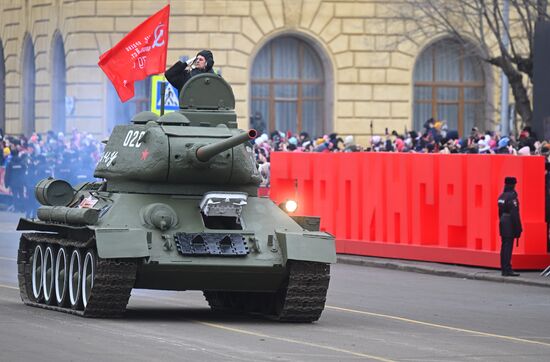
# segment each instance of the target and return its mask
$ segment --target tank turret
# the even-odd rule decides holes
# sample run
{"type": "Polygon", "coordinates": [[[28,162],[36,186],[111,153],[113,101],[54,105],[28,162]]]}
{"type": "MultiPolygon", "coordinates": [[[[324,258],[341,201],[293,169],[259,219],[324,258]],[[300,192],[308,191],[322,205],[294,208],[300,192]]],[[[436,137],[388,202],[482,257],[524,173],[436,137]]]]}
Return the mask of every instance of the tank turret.
{"type": "Polygon", "coordinates": [[[158,117],[150,112],[142,112],[133,117],[133,124],[116,126],[111,135],[95,170],[94,177],[107,179],[107,190],[137,192],[201,194],[215,185],[217,189],[223,190],[225,186],[255,195],[262,176],[258,172],[252,147],[246,143],[256,137],[256,131],[250,130],[245,132],[237,129],[236,115],[234,110],[235,100],[231,88],[222,78],[215,74],[204,74],[192,78],[182,90],[180,97],[180,110],[158,117]]]}
{"type": "MultiPolygon", "coordinates": [[[[149,192],[155,188],[173,193],[169,186],[194,185],[202,193],[205,185],[219,185],[251,187],[257,187],[261,180],[256,164],[252,146],[245,144],[256,137],[256,130],[244,132],[236,129],[230,129],[222,123],[216,127],[194,127],[173,124],[175,116],[171,116],[171,123],[164,125],[163,120],[167,115],[143,125],[131,125],[117,126],[110,137],[93,176],[107,179],[108,189],[112,190],[137,192],[141,190],[149,192]]],[[[255,193],[249,189],[243,191],[255,193]]]]}

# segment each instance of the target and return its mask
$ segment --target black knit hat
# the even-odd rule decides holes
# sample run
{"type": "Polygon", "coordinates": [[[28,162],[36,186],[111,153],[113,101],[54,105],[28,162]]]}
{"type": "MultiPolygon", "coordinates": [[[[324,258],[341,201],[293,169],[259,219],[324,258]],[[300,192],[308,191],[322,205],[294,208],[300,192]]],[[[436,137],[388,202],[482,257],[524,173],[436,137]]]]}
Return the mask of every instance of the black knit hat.
{"type": "Polygon", "coordinates": [[[206,59],[206,64],[205,71],[209,71],[213,67],[214,63],[214,60],[212,52],[208,50],[203,50],[199,52],[198,51],[197,56],[201,55],[202,56],[206,59]]]}
{"type": "Polygon", "coordinates": [[[505,185],[516,185],[517,181],[518,180],[514,177],[505,177],[505,185]]]}

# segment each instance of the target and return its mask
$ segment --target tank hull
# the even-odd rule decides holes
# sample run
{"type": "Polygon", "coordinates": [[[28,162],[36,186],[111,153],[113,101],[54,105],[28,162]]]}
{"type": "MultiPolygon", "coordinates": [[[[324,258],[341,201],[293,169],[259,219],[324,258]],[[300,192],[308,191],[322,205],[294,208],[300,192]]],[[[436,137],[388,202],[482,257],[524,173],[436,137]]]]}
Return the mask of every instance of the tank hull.
{"type": "MultiPolygon", "coordinates": [[[[329,264],[335,261],[334,239],[326,233],[305,230],[268,198],[248,197],[237,222],[227,222],[226,218],[209,220],[200,210],[201,195],[155,195],[84,190],[78,193],[81,204],[66,207],[68,212],[88,202],[99,213],[94,225],[85,225],[87,219],[83,218],[80,225],[66,224],[61,216],[46,221],[21,219],[18,230],[35,231],[23,234],[20,244],[18,261],[21,296],[25,304],[92,317],[117,317],[123,314],[132,288],[167,290],[202,290],[212,309],[262,313],[269,317],[285,321],[311,322],[318,319],[323,309],[329,280],[329,264]],[[62,299],[54,297],[59,285],[69,288],[71,284],[76,284],[74,294],[80,293],[78,297],[62,299]],[[63,277],[68,274],[70,281],[57,281],[62,275],[55,268],[65,260],[67,266],[63,277]],[[70,256],[79,254],[82,260],[73,263],[70,256]],[[69,272],[70,266],[80,270],[80,275],[75,271],[69,272]],[[67,255],[65,259],[57,257],[59,253],[67,255]]],[[[55,215],[61,215],[63,210],[58,207],[55,215]]]]}

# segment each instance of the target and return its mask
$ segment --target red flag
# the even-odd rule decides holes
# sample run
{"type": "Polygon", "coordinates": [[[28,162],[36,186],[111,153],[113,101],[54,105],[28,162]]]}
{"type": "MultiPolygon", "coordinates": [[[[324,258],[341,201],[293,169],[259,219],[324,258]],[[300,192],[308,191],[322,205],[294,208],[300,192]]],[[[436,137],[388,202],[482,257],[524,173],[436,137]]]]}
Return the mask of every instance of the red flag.
{"type": "Polygon", "coordinates": [[[134,96],[134,82],[140,80],[145,79],[148,75],[161,73],[165,71],[166,67],[166,60],[168,37],[170,5],[168,5],[150,17],[129,33],[118,43],[112,48],[101,55],[98,64],[111,81],[123,103],[134,96]]]}

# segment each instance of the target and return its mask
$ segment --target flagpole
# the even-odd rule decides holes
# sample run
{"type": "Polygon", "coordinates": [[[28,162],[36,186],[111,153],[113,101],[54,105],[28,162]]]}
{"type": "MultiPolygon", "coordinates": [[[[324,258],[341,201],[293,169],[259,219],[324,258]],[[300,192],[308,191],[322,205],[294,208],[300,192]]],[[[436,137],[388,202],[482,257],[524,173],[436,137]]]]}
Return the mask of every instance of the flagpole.
{"type": "MultiPolygon", "coordinates": [[[[165,100],[166,84],[166,80],[164,79],[161,84],[161,90],[160,88],[161,94],[161,99],[160,112],[160,116],[163,116],[165,111],[165,100]]],[[[168,0],[168,5],[171,5],[171,0],[168,0]]]]}

